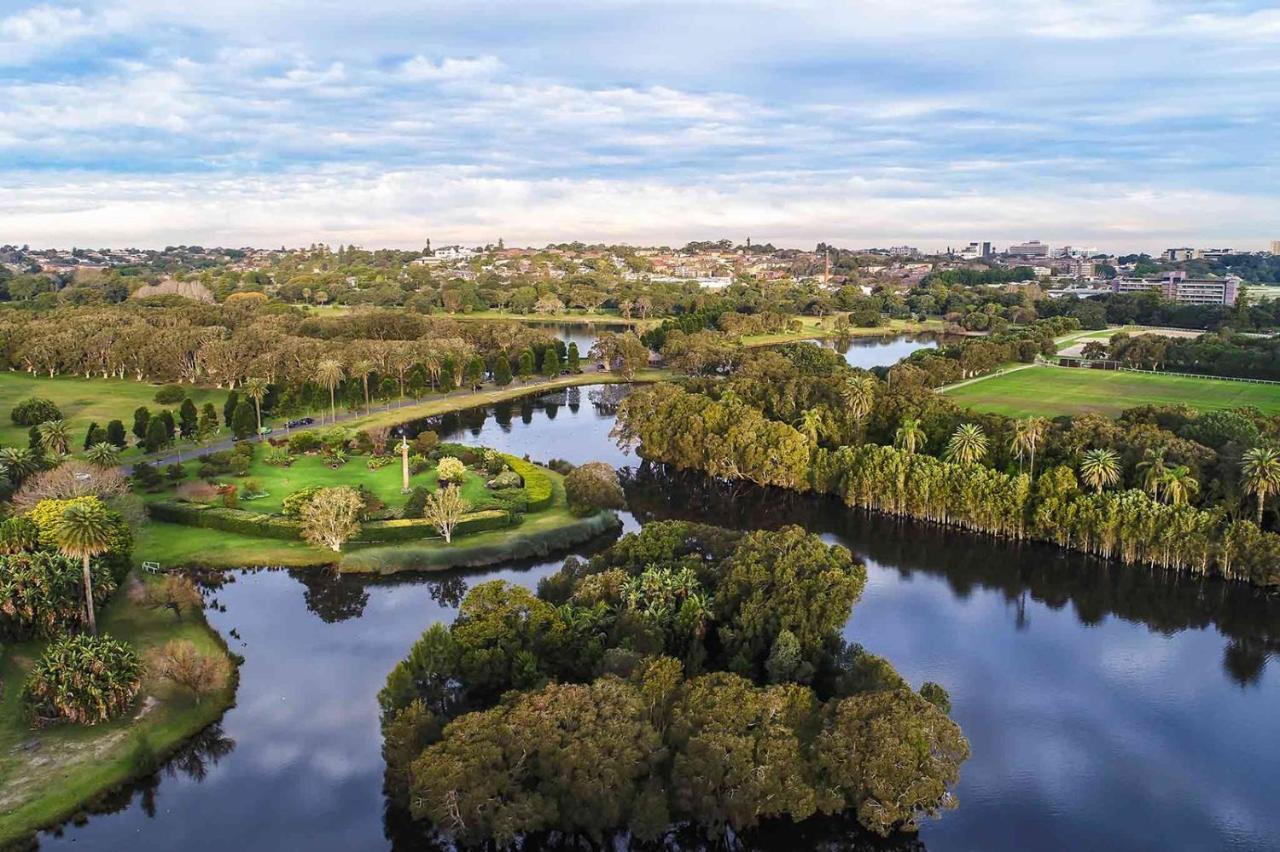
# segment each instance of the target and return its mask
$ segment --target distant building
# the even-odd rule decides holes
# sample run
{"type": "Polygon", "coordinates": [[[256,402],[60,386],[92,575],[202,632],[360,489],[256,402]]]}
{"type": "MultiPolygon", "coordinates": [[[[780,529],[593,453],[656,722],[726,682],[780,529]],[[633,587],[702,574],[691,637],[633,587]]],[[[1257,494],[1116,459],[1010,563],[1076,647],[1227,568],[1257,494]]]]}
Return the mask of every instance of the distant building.
{"type": "Polygon", "coordinates": [[[1216,259],[1226,257],[1236,253],[1230,248],[1215,248],[1211,249],[1200,250],[1196,252],[1196,257],[1203,259],[1216,259]]]}
{"type": "Polygon", "coordinates": [[[902,246],[893,246],[888,249],[888,253],[892,256],[911,257],[917,256],[919,253],[918,248],[904,245],[902,246]]]}
{"type": "Polygon", "coordinates": [[[991,257],[994,253],[991,241],[983,241],[981,242],[970,242],[965,248],[961,250],[960,255],[963,259],[983,259],[991,257]]]}
{"type": "Polygon", "coordinates": [[[1006,251],[1006,254],[1013,256],[1024,257],[1048,257],[1050,252],[1050,246],[1037,240],[1033,240],[1027,243],[1011,245],[1006,251]]]}
{"type": "Polygon", "coordinates": [[[1196,253],[1195,249],[1188,247],[1166,249],[1163,253],[1163,258],[1169,262],[1178,262],[1189,261],[1195,258],[1196,253]]]}
{"type": "Polygon", "coordinates": [[[1272,240],[1270,244],[1270,254],[1277,256],[1280,256],[1280,240],[1272,240]]]}
{"type": "Polygon", "coordinates": [[[1183,304],[1233,306],[1241,287],[1241,279],[1235,276],[1228,276],[1224,278],[1190,278],[1183,271],[1168,272],[1162,279],[1136,278],[1116,278],[1111,283],[1112,293],[1129,293],[1155,290],[1160,292],[1163,298],[1183,304]]]}

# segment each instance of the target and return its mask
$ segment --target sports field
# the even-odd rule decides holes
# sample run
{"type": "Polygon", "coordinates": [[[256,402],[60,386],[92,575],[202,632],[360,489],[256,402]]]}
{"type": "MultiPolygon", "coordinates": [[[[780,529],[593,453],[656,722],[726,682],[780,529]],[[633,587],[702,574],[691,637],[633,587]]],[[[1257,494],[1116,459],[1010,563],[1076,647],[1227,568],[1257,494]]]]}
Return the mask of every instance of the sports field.
{"type": "Polygon", "coordinates": [[[962,406],[1013,416],[1036,415],[1051,417],[1092,411],[1114,416],[1126,409],[1145,404],[1186,404],[1202,411],[1252,406],[1268,414],[1280,413],[1280,385],[1265,384],[1142,373],[1042,366],[1023,369],[942,391],[962,406]]]}

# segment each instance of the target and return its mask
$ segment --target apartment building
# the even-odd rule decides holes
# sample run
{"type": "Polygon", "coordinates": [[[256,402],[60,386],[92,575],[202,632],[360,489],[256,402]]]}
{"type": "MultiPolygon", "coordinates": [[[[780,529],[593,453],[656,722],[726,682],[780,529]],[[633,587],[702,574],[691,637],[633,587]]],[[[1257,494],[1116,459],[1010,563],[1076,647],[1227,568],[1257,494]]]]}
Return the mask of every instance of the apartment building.
{"type": "Polygon", "coordinates": [[[1190,278],[1183,271],[1168,272],[1161,279],[1137,278],[1116,278],[1111,283],[1112,293],[1128,293],[1150,291],[1159,291],[1164,299],[1184,304],[1233,306],[1241,287],[1241,279],[1235,276],[1228,276],[1224,278],[1190,278]]]}
{"type": "Polygon", "coordinates": [[[1030,258],[1035,257],[1048,257],[1050,253],[1050,246],[1037,240],[1033,240],[1026,243],[1012,245],[1006,250],[1006,254],[1013,256],[1026,257],[1030,258]]]}

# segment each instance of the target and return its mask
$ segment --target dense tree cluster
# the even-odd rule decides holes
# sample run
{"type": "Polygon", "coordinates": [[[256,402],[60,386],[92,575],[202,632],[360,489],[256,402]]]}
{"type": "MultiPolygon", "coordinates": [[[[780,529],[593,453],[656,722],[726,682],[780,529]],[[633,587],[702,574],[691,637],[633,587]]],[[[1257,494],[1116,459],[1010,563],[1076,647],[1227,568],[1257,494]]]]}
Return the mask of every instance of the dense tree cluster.
{"type": "Polygon", "coordinates": [[[762,360],[767,379],[750,367],[727,381],[707,385],[702,392],[662,384],[637,391],[621,404],[614,436],[625,446],[639,446],[644,457],[723,478],[837,495],[850,505],[1011,538],[1036,538],[1126,562],[1222,575],[1265,585],[1280,584],[1280,536],[1261,530],[1264,503],[1280,489],[1280,455],[1262,445],[1264,431],[1273,441],[1279,424],[1257,415],[1148,408],[1131,410],[1118,422],[1092,414],[1058,423],[966,414],[931,392],[900,386],[893,389],[835,365],[810,369],[775,353],[762,360]],[[1256,522],[1241,518],[1254,497],[1258,506],[1256,522]],[[871,401],[858,399],[857,386],[868,381],[871,401]]]}
{"type": "Polygon", "coordinates": [[[843,643],[838,632],[864,587],[865,572],[843,548],[831,547],[797,527],[745,534],[671,521],[651,524],[586,562],[571,559],[533,593],[500,581],[478,585],[468,594],[452,627],[434,626],[392,672],[381,695],[389,791],[394,799],[454,843],[507,845],[544,830],[601,841],[620,831],[636,843],[658,843],[676,824],[695,823],[714,836],[742,832],[771,817],[801,820],[817,814],[849,813],[874,833],[887,834],[956,803],[950,791],[969,746],[945,712],[946,692],[933,683],[916,695],[885,661],[843,643]]]}

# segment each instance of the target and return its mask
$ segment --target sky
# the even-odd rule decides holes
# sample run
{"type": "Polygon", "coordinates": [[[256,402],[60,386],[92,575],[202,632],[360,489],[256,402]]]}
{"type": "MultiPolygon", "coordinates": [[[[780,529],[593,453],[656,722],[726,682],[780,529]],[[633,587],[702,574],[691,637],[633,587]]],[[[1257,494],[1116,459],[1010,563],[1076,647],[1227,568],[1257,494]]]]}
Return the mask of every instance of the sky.
{"type": "Polygon", "coordinates": [[[934,0],[930,2],[799,0],[593,0],[586,2],[403,0],[113,0],[55,3],[0,0],[0,243],[66,247],[356,244],[372,248],[497,242],[520,246],[572,241],[680,245],[690,240],[727,238],[796,247],[913,245],[928,250],[988,239],[1000,246],[1031,239],[1121,252],[1188,246],[1263,249],[1280,236],[1280,6],[1232,0],[934,0]]]}

